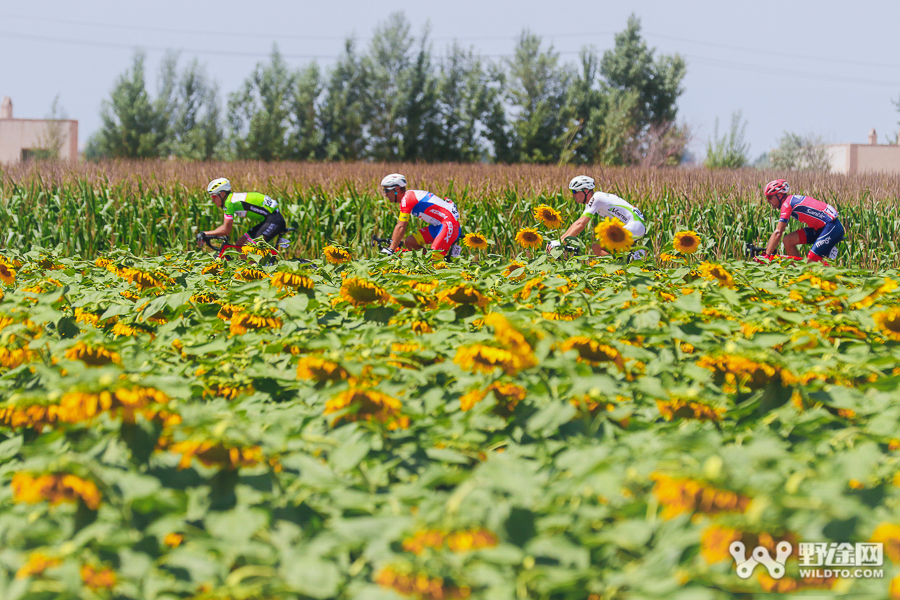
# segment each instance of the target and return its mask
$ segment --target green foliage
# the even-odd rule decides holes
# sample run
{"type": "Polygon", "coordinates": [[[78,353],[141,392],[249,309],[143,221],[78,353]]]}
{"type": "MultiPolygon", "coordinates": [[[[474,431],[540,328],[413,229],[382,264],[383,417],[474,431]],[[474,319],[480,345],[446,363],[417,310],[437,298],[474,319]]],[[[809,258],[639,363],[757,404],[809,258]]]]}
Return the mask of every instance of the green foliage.
{"type": "Polygon", "coordinates": [[[786,131],[779,141],[778,147],[769,153],[769,158],[772,168],[780,170],[805,170],[827,172],[830,168],[830,163],[824,141],[821,137],[812,134],[802,135],[786,131]]]}
{"type": "Polygon", "coordinates": [[[166,137],[167,113],[161,113],[159,109],[151,100],[145,86],[144,66],[145,54],[139,51],[134,56],[131,69],[118,77],[111,93],[111,98],[103,102],[101,127],[88,142],[85,152],[88,158],[158,158],[161,154],[161,146],[166,137]]]}
{"type": "Polygon", "coordinates": [[[355,42],[349,38],[345,44],[344,53],[330,73],[320,114],[323,141],[325,145],[325,158],[329,160],[359,160],[367,157],[367,140],[364,129],[371,111],[368,99],[371,75],[363,58],[355,53],[355,42]]]}
{"type": "Polygon", "coordinates": [[[168,123],[166,139],[162,145],[162,155],[194,160],[210,160],[223,150],[222,146],[224,138],[223,126],[220,114],[217,90],[214,84],[208,77],[204,69],[195,58],[178,75],[176,69],[176,55],[171,55],[163,64],[163,90],[171,90],[160,95],[158,109],[166,115],[168,123]]]}
{"type": "Polygon", "coordinates": [[[745,166],[749,160],[748,154],[749,144],[744,141],[747,122],[741,122],[742,115],[741,111],[736,111],[732,116],[730,128],[728,132],[719,137],[718,118],[716,120],[713,138],[707,144],[707,156],[704,163],[706,167],[713,169],[736,169],[745,166]]]}
{"type": "Polygon", "coordinates": [[[634,91],[638,93],[637,110],[638,117],[637,124],[639,128],[655,123],[671,122],[675,120],[677,112],[676,100],[683,92],[682,82],[686,72],[686,63],[680,55],[654,57],[655,49],[650,49],[640,35],[640,20],[632,14],[624,31],[616,35],[614,48],[605,52],[600,63],[600,71],[612,88],[624,91],[634,91]]]}
{"type": "Polygon", "coordinates": [[[230,95],[228,103],[228,119],[230,127],[229,142],[236,158],[268,161],[292,158],[293,146],[289,129],[296,74],[290,70],[275,46],[268,64],[260,63],[238,91],[230,95]]]}
{"type": "Polygon", "coordinates": [[[888,597],[900,497],[896,482],[900,340],[875,319],[900,303],[900,291],[887,285],[898,273],[734,261],[704,266],[694,257],[674,257],[669,265],[524,256],[517,271],[493,254],[440,268],[412,254],[295,269],[286,264],[254,268],[263,278],[246,282],[247,261],[216,262],[196,251],[151,259],[116,250],[91,263],[38,247],[3,257],[4,294],[0,302],[4,351],[0,357],[0,598],[156,600],[432,598],[658,599],[763,597],[779,583],[757,574],[739,579],[727,547],[733,539],[866,543],[882,525],[888,526],[883,579],[799,580],[799,556],[790,557],[783,582],[820,595],[888,597]],[[340,290],[360,276],[391,294],[384,304],[352,305],[340,290]],[[484,345],[519,359],[505,368],[474,370],[461,350],[484,345]],[[313,285],[307,293],[273,285],[289,275],[313,285]],[[65,474],[71,493],[33,482],[41,475],[58,482],[65,474]],[[481,305],[462,303],[461,285],[482,295],[481,305]],[[263,326],[242,328],[252,313],[263,326]],[[707,274],[715,265],[728,283],[707,274]]]}
{"type": "Polygon", "coordinates": [[[640,24],[634,16],[601,61],[594,49],[584,49],[579,75],[533,33],[522,32],[512,58],[491,62],[454,42],[441,60],[435,60],[427,30],[417,37],[403,13],[397,12],[377,25],[366,52],[358,52],[354,39],[348,39],[336,64],[325,71],[314,62],[292,70],[275,47],[268,62],[259,63],[238,90],[228,95],[226,111],[221,111],[216,87],[196,60],[178,72],[177,53],[169,52],[161,63],[158,96],[151,100],[144,86],[143,54],[136,55],[134,67],[119,78],[111,98],[104,106],[104,126],[89,143],[85,154],[92,159],[178,157],[187,159],[310,160],[377,160],[388,161],[537,163],[668,164],[667,149],[662,160],[656,158],[658,142],[668,148],[685,128],[675,126],[676,106],[686,66],[680,56],[656,56],[640,36],[640,24]]]}
{"type": "Polygon", "coordinates": [[[507,63],[506,95],[513,118],[511,124],[515,137],[513,142],[518,162],[535,163],[545,163],[557,160],[564,145],[569,117],[566,99],[570,76],[568,70],[558,64],[559,58],[552,48],[542,51],[540,37],[526,31],[520,37],[512,59],[507,63]]]}

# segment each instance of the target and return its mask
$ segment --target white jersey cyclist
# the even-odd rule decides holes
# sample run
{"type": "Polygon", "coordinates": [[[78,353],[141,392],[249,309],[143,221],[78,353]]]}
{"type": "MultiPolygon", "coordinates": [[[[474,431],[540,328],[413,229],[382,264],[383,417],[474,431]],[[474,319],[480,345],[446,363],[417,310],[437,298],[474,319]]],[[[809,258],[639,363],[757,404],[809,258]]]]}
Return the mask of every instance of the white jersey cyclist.
{"type": "MultiPolygon", "coordinates": [[[[578,235],[584,231],[594,215],[604,218],[614,218],[622,222],[625,229],[631,232],[634,239],[643,237],[646,233],[647,229],[644,216],[638,209],[625,200],[613,194],[595,191],[595,183],[592,177],[580,175],[572,179],[569,184],[569,188],[576,203],[586,205],[582,215],[562,235],[561,240],[578,235]]],[[[599,244],[593,243],[592,252],[596,255],[606,255],[607,253],[599,244]]],[[[632,259],[643,258],[644,250],[637,250],[631,255],[632,259]]],[[[548,251],[561,245],[561,241],[553,241],[548,244],[548,251]]]]}
{"type": "Polygon", "coordinates": [[[635,207],[625,200],[613,194],[601,192],[595,192],[585,208],[583,215],[596,215],[602,218],[615,218],[622,222],[625,228],[630,231],[635,239],[642,237],[646,234],[646,227],[643,214],[635,207]]]}

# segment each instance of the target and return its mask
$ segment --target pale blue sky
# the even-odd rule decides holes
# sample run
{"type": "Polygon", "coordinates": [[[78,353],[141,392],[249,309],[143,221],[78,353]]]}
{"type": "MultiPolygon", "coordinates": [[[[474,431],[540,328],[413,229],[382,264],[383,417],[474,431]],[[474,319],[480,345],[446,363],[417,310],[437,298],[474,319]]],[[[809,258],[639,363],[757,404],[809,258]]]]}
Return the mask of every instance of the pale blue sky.
{"type": "Polygon", "coordinates": [[[430,21],[434,53],[439,56],[454,38],[491,59],[510,54],[521,31],[527,28],[545,38],[566,61],[576,61],[579,48],[592,43],[600,52],[613,46],[613,33],[623,30],[630,12],[641,18],[645,39],[661,53],[681,53],[689,63],[678,115],[696,132],[692,150],[702,156],[717,116],[724,129],[733,111],[742,109],[752,158],[772,148],[785,130],[820,134],[829,143],[866,143],[869,130],[875,126],[881,143],[895,139],[900,115],[891,101],[900,97],[900,3],[858,0],[833,9],[825,2],[757,0],[739,3],[707,0],[677,2],[572,0],[537,1],[456,0],[441,2],[335,0],[330,2],[155,0],[152,4],[105,0],[11,2],[0,0],[0,96],[12,96],[16,118],[42,118],[57,93],[70,117],[80,120],[80,146],[99,126],[101,101],[108,96],[116,77],[130,66],[135,46],[146,49],[151,90],[164,49],[181,49],[183,63],[196,56],[219,85],[223,101],[277,44],[291,66],[299,67],[316,57],[322,66],[329,66],[340,53],[344,38],[353,34],[365,44],[377,24],[393,11],[403,11],[418,32],[430,21]]]}

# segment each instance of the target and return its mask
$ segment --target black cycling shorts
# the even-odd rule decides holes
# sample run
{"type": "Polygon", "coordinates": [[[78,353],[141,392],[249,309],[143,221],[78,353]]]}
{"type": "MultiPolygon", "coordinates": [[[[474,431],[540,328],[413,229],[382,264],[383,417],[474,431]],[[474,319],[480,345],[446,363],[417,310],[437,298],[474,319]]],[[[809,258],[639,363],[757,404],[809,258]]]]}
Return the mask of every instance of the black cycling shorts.
{"type": "Polygon", "coordinates": [[[271,212],[265,220],[252,228],[246,235],[254,240],[262,236],[269,243],[287,230],[286,222],[283,216],[279,211],[271,212]]]}

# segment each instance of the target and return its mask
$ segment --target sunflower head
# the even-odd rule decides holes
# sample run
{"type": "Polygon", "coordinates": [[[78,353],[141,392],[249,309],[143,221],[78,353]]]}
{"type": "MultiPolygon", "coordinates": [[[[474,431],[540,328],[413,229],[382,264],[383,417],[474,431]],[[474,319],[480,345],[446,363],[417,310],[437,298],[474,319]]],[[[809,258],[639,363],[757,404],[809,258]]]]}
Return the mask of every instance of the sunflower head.
{"type": "Polygon", "coordinates": [[[720,286],[729,287],[734,287],[734,280],[731,273],[721,265],[707,262],[700,265],[700,271],[703,277],[712,281],[717,281],[720,286]]]}
{"type": "Polygon", "coordinates": [[[0,281],[8,285],[12,285],[15,281],[16,277],[16,270],[9,265],[5,263],[0,263],[0,281]]]}
{"type": "Polygon", "coordinates": [[[351,261],[351,255],[347,250],[331,245],[329,245],[324,248],[323,253],[326,260],[332,264],[341,264],[351,261]]]}
{"type": "Polygon", "coordinates": [[[485,236],[479,233],[468,233],[464,238],[463,243],[467,248],[480,250],[487,248],[489,244],[485,236]]]}
{"type": "Polygon", "coordinates": [[[537,206],[534,210],[534,214],[536,219],[542,222],[545,227],[552,229],[556,229],[562,226],[562,221],[560,213],[548,205],[544,204],[537,206]]]}
{"type": "Polygon", "coordinates": [[[524,248],[540,248],[543,244],[543,239],[540,233],[534,228],[522,228],[517,233],[515,237],[515,241],[524,248]]]}
{"type": "Polygon", "coordinates": [[[895,307],[888,310],[874,314],[873,318],[879,330],[887,337],[891,339],[900,341],[900,308],[895,307]]]}
{"type": "Polygon", "coordinates": [[[349,302],[354,306],[362,306],[373,303],[378,303],[383,304],[389,301],[391,297],[389,293],[375,283],[366,279],[356,277],[352,277],[345,280],[340,290],[340,297],[349,302]]]}
{"type": "Polygon", "coordinates": [[[695,253],[699,249],[700,241],[699,236],[693,231],[682,231],[675,234],[674,243],[674,247],[676,251],[682,254],[687,255],[695,253]]]}
{"type": "Polygon", "coordinates": [[[624,227],[620,220],[610,218],[606,218],[597,225],[594,231],[595,237],[602,247],[610,252],[625,251],[629,250],[633,243],[633,236],[631,232],[624,227]]]}

